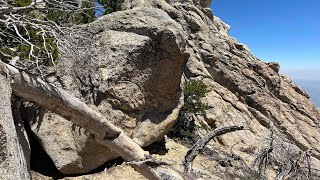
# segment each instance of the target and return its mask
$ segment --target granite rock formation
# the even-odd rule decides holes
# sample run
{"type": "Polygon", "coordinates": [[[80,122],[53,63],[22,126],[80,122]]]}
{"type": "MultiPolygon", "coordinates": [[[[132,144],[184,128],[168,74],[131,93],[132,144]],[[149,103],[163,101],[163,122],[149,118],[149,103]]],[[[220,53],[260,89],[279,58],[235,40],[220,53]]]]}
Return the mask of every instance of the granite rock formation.
{"type": "MultiPolygon", "coordinates": [[[[84,43],[94,58],[88,59],[75,59],[65,54],[61,56],[61,63],[51,69],[57,73],[47,81],[62,87],[88,104],[94,109],[113,120],[114,124],[121,128],[141,146],[147,146],[163,138],[170,130],[176,120],[183,101],[183,94],[181,90],[185,81],[192,79],[202,80],[211,90],[202,100],[209,107],[204,115],[197,118],[198,123],[203,123],[210,129],[231,125],[243,125],[247,130],[236,132],[220,137],[209,146],[220,154],[228,154],[231,148],[236,155],[244,158],[264,147],[268,138],[273,134],[279,141],[284,141],[293,151],[302,152],[310,151],[314,168],[320,166],[320,137],[319,112],[309,99],[308,94],[297,86],[288,78],[279,73],[280,65],[274,62],[265,63],[251,54],[249,48],[228,35],[229,26],[213,15],[210,7],[211,0],[123,0],[122,10],[106,15],[87,25],[80,26],[86,39],[84,43]]],[[[31,116],[30,123],[33,131],[50,157],[61,172],[68,174],[86,173],[96,168],[105,162],[118,156],[115,153],[93,141],[90,134],[54,113],[41,110],[42,116],[31,116]]],[[[254,161],[249,158],[248,162],[254,161]]]]}

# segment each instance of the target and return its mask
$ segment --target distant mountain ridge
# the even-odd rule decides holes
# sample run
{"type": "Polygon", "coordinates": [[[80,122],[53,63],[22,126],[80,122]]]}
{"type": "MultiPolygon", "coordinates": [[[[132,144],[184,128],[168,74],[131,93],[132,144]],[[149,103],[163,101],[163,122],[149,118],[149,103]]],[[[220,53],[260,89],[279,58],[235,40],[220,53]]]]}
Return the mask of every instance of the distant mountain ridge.
{"type": "Polygon", "coordinates": [[[311,99],[319,109],[320,107],[320,80],[309,80],[297,79],[292,80],[303,89],[306,90],[311,97],[311,99]]]}

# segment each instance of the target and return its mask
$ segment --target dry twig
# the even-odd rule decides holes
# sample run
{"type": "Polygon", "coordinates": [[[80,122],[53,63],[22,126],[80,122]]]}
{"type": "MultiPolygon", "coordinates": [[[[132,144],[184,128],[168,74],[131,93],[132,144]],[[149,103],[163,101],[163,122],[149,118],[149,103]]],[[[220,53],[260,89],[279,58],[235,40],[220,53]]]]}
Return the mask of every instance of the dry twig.
{"type": "MultiPolygon", "coordinates": [[[[59,51],[63,52],[72,49],[77,49],[78,52],[82,52],[81,47],[78,47],[72,37],[73,33],[77,30],[73,27],[75,23],[61,23],[59,24],[49,19],[47,14],[50,10],[54,13],[69,13],[70,15],[69,19],[75,18],[73,14],[80,13],[86,14],[87,11],[102,8],[105,6],[98,6],[93,4],[93,1],[89,0],[80,0],[82,1],[74,0],[67,1],[53,0],[33,0],[28,6],[19,7],[9,0],[0,0],[0,59],[7,63],[13,58],[15,57],[5,52],[6,49],[17,54],[21,58],[16,62],[16,67],[43,76],[48,65],[55,65],[54,51],[59,51]],[[27,58],[22,58],[20,52],[17,47],[25,47],[25,51],[28,51],[27,58]],[[33,37],[31,37],[31,32],[41,39],[40,42],[34,42],[33,37]],[[81,6],[83,3],[92,4],[88,7],[81,6]],[[51,43],[47,40],[51,38],[51,43]],[[54,46],[52,43],[54,40],[54,46]]],[[[76,56],[82,53],[74,53],[71,55],[76,56]]]]}
{"type": "Polygon", "coordinates": [[[199,139],[187,153],[184,160],[182,164],[185,172],[189,172],[192,170],[192,166],[191,165],[193,161],[195,158],[199,153],[206,145],[211,140],[216,137],[227,133],[234,132],[239,130],[243,130],[245,128],[242,126],[230,126],[226,127],[218,128],[214,130],[201,139],[199,139]]]}

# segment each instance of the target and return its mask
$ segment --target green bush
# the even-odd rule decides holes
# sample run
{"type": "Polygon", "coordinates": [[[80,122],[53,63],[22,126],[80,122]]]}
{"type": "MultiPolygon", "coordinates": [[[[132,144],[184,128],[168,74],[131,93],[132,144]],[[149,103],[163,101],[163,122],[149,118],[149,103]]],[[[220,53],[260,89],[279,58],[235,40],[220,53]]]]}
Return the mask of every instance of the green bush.
{"type": "Polygon", "coordinates": [[[191,96],[196,95],[198,97],[204,97],[205,95],[205,94],[209,92],[206,84],[202,83],[204,82],[200,80],[191,80],[187,82],[186,82],[184,86],[184,90],[183,91],[185,96],[191,96]]]}
{"type": "Polygon", "coordinates": [[[178,118],[174,126],[171,130],[169,134],[169,136],[173,137],[177,137],[188,141],[195,142],[197,139],[195,135],[194,136],[194,132],[196,129],[195,123],[193,119],[192,114],[185,112],[181,111],[179,114],[178,118]]]}
{"type": "Polygon", "coordinates": [[[184,90],[183,88],[184,98],[184,105],[181,110],[178,117],[177,121],[172,129],[169,134],[172,137],[177,137],[190,141],[194,142],[199,138],[194,135],[194,131],[196,130],[196,126],[194,121],[193,114],[199,114],[203,115],[205,114],[205,110],[209,107],[201,102],[201,98],[205,96],[207,92],[209,92],[207,85],[206,85],[200,80],[190,80],[184,84],[184,90]]]}
{"type": "Polygon", "coordinates": [[[208,91],[207,85],[206,85],[200,80],[191,80],[187,82],[186,81],[184,88],[183,93],[184,91],[184,106],[182,107],[182,111],[197,114],[197,113],[204,114],[205,110],[208,108],[207,105],[206,105],[201,102],[201,98],[205,96],[205,95],[208,91]]]}

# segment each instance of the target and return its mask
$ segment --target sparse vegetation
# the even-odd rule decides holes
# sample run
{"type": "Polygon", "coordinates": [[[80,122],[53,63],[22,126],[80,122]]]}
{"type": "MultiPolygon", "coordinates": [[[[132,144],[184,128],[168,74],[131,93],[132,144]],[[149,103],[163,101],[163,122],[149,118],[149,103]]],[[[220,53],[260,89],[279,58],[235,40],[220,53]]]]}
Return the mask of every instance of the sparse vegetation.
{"type": "Polygon", "coordinates": [[[200,114],[203,115],[208,107],[204,104],[201,102],[201,98],[205,96],[205,94],[209,92],[206,84],[202,83],[204,82],[200,80],[191,80],[187,82],[186,81],[184,88],[183,93],[184,91],[184,106],[182,107],[182,111],[185,112],[196,114],[200,114]]]}
{"type": "Polygon", "coordinates": [[[184,105],[181,110],[177,121],[175,125],[172,129],[170,133],[171,136],[175,137],[179,137],[183,139],[190,140],[193,142],[197,140],[197,138],[194,134],[195,129],[196,131],[196,126],[194,120],[194,116],[195,114],[199,114],[203,115],[205,114],[205,110],[208,108],[205,104],[201,102],[201,98],[205,96],[208,91],[208,87],[200,80],[191,80],[185,83],[183,91],[184,95],[184,105]]]}
{"type": "Polygon", "coordinates": [[[257,155],[253,165],[257,169],[259,177],[263,177],[267,176],[266,171],[269,169],[275,170],[277,172],[276,179],[319,179],[319,175],[318,170],[314,169],[311,160],[311,154],[310,156],[311,149],[303,151],[293,146],[292,142],[285,140],[285,138],[282,138],[280,134],[277,134],[271,130],[271,134],[268,140],[267,146],[261,149],[257,155]]]}

